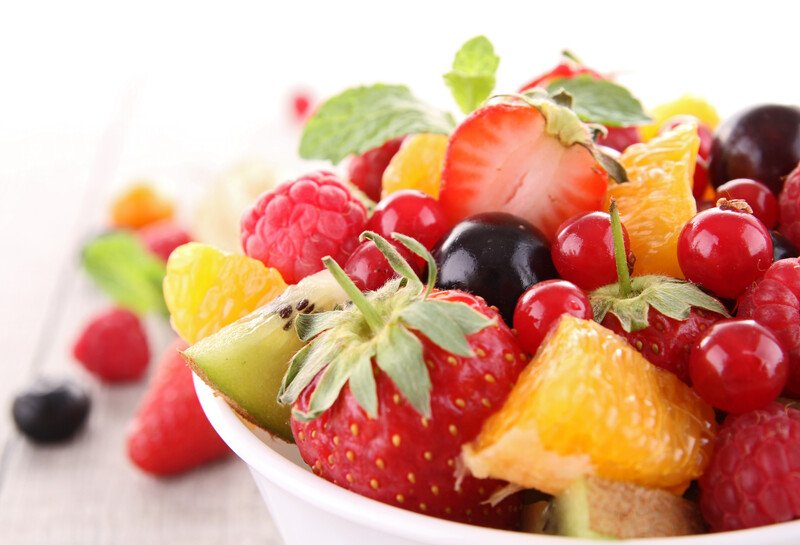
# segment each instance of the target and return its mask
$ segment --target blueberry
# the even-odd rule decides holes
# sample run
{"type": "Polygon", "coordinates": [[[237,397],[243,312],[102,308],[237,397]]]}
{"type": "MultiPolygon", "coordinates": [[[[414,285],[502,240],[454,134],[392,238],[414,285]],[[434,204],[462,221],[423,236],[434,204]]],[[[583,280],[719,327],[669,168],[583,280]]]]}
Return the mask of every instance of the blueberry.
{"type": "Polygon", "coordinates": [[[437,286],[442,289],[458,289],[481,296],[491,305],[497,306],[506,323],[511,324],[517,300],[528,287],[541,281],[558,277],[551,259],[549,244],[542,233],[526,221],[508,213],[492,212],[470,217],[456,225],[443,239],[434,252],[439,271],[437,286]]]}
{"type": "Polygon", "coordinates": [[[35,442],[50,443],[64,441],[72,437],[84,424],[90,409],[90,399],[85,391],[72,381],[56,381],[42,379],[33,384],[28,390],[17,395],[13,401],[12,410],[13,419],[20,432],[35,442]]]}
{"type": "Polygon", "coordinates": [[[773,261],[777,261],[783,259],[796,257],[800,256],[800,253],[796,247],[786,238],[777,231],[772,230],[770,233],[773,245],[773,261]]]}

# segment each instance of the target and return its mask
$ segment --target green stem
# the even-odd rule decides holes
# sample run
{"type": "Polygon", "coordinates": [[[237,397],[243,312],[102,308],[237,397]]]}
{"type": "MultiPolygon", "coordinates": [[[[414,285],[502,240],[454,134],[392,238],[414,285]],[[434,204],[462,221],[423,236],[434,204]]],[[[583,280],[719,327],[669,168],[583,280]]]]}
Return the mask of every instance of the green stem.
{"type": "Polygon", "coordinates": [[[616,202],[612,199],[609,211],[611,218],[611,224],[613,239],[614,254],[616,265],[620,293],[621,297],[625,298],[629,297],[632,291],[630,275],[628,268],[622,226],[616,202]]]}
{"type": "Polygon", "coordinates": [[[383,325],[381,318],[377,312],[364,295],[356,286],[336,261],[329,256],[327,256],[322,259],[324,265],[331,273],[335,279],[355,305],[362,313],[368,325],[374,334],[379,332],[383,325]]]}

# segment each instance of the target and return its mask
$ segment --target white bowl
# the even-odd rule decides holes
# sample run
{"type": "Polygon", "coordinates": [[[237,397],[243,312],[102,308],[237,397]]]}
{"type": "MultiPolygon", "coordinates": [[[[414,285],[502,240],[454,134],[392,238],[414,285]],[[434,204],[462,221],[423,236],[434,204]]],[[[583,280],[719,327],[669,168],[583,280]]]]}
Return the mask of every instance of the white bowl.
{"type": "MultiPolygon", "coordinates": [[[[597,545],[598,541],[495,530],[446,521],[393,507],[350,492],[314,475],[302,461],[296,447],[272,439],[266,434],[251,430],[221,398],[216,397],[211,389],[195,376],[195,388],[206,415],[221,437],[249,467],[261,494],[286,545],[325,544],[332,545],[597,545]]],[[[800,545],[800,520],[791,522],[742,531],[675,538],[639,539],[626,541],[626,545],[800,545]]]]}

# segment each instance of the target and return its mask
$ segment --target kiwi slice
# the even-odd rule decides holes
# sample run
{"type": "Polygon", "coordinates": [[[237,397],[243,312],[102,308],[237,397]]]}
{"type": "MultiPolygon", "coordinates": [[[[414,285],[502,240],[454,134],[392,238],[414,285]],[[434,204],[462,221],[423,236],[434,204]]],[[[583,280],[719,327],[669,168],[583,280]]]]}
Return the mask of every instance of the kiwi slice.
{"type": "Polygon", "coordinates": [[[293,441],[289,423],[290,407],[277,403],[277,394],[291,358],[305,343],[298,338],[294,326],[294,319],[298,314],[329,310],[347,300],[347,296],[327,270],[323,270],[289,287],[273,301],[215,333],[199,341],[182,353],[194,372],[220,395],[246,420],[289,442],[293,441]]]}
{"type": "Polygon", "coordinates": [[[586,477],[576,481],[567,489],[553,500],[548,511],[548,519],[545,525],[545,532],[566,536],[601,539],[618,539],[691,535],[705,532],[705,527],[696,505],[692,502],[663,490],[652,489],[625,482],[611,481],[595,477],[586,477]]]}

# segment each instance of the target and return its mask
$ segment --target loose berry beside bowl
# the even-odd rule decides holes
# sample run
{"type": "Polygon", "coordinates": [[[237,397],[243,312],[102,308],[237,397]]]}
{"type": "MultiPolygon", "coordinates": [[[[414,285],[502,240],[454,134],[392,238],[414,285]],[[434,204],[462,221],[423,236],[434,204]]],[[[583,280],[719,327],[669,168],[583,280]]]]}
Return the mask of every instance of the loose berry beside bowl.
{"type": "Polygon", "coordinates": [[[150,354],[146,333],[138,317],[131,311],[119,308],[112,308],[95,315],[84,328],[73,346],[73,355],[87,370],[101,379],[110,382],[120,382],[137,380],[141,378],[149,362],[150,354]]]}

